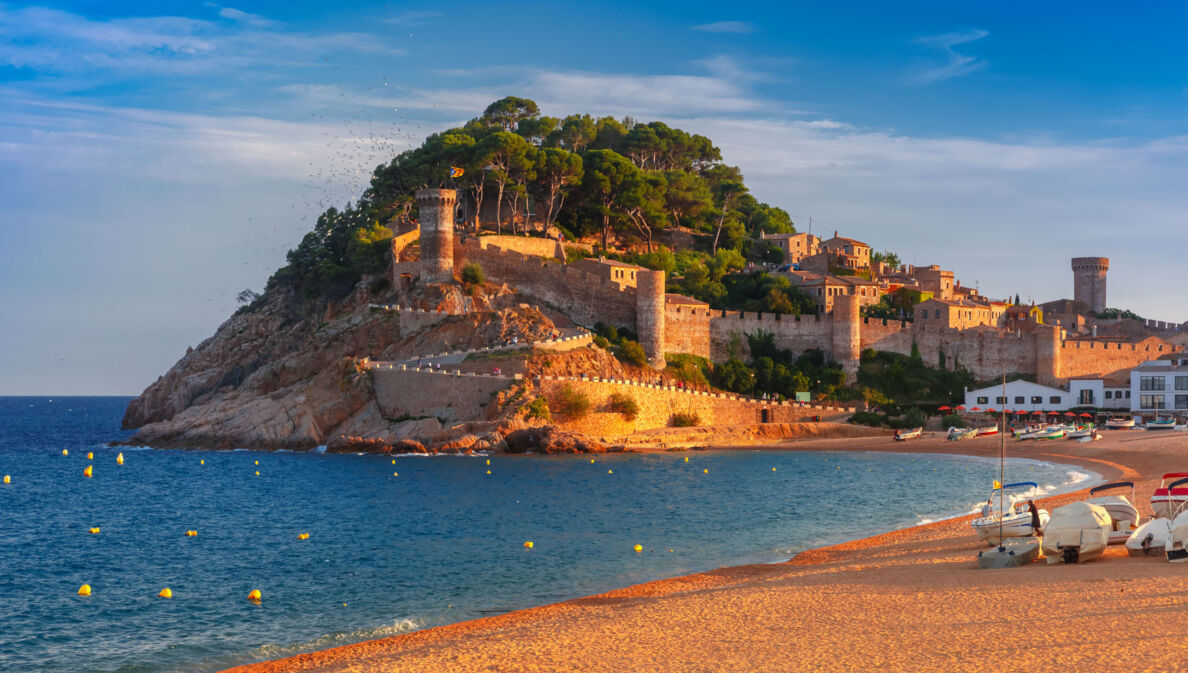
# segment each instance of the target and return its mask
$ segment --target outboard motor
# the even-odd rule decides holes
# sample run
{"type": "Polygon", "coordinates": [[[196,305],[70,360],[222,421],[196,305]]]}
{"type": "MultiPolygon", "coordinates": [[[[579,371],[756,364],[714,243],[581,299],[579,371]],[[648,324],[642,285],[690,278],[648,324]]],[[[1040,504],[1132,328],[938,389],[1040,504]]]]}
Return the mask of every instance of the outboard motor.
{"type": "Polygon", "coordinates": [[[1061,549],[1063,560],[1066,564],[1075,564],[1078,562],[1079,552],[1079,547],[1062,547],[1061,549]]]}

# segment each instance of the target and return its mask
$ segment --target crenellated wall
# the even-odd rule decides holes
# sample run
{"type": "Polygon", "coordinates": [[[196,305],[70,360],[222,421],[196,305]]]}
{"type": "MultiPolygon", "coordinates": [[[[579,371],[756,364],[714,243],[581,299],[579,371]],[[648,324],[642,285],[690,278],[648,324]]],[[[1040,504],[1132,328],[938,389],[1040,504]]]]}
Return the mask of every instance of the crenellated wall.
{"type": "Polygon", "coordinates": [[[527,255],[561,260],[565,261],[565,253],[563,245],[558,241],[544,238],[523,236],[501,235],[485,235],[478,238],[479,244],[483,248],[494,245],[504,250],[517,252],[527,255]]]}
{"type": "Polygon", "coordinates": [[[664,348],[667,353],[684,353],[696,355],[707,359],[711,359],[710,329],[712,310],[706,307],[683,304],[668,304],[665,311],[664,338],[664,348]]]}

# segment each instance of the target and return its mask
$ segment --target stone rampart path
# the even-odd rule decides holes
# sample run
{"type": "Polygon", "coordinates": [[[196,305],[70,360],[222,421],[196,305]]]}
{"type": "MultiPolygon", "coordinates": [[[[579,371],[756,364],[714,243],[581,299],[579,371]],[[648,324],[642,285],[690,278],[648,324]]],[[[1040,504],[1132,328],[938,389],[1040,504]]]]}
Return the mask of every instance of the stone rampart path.
{"type": "MultiPolygon", "coordinates": [[[[547,375],[539,378],[543,381],[567,381],[636,387],[655,390],[662,390],[692,396],[728,399],[764,407],[797,407],[803,409],[839,413],[854,413],[855,407],[831,406],[801,403],[787,400],[765,400],[733,393],[694,390],[670,385],[657,384],[631,379],[625,379],[594,377],[568,377],[547,375]]],[[[430,375],[495,379],[501,379],[509,382],[524,380],[523,374],[503,375],[469,372],[463,372],[459,370],[435,369],[430,366],[419,367],[414,365],[364,360],[362,363],[365,369],[413,372],[430,375]]]]}

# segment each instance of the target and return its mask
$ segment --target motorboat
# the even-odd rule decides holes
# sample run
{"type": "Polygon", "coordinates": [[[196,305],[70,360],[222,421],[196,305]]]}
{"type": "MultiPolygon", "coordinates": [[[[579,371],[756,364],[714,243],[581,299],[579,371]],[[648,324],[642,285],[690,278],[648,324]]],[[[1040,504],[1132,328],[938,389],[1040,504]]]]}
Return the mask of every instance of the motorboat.
{"type": "Polygon", "coordinates": [[[1156,518],[1172,519],[1188,501],[1188,472],[1182,473],[1168,473],[1163,476],[1160,486],[1155,490],[1150,499],[1152,510],[1156,518]]]}
{"type": "Polygon", "coordinates": [[[1105,425],[1107,429],[1132,429],[1136,426],[1134,418],[1120,417],[1112,417],[1107,420],[1105,425]]]}
{"type": "MultiPolygon", "coordinates": [[[[1034,482],[1019,482],[992,489],[990,496],[983,506],[981,516],[973,520],[971,524],[981,541],[989,545],[999,545],[1003,539],[1031,536],[1037,534],[1032,525],[1032,517],[1027,503],[1036,497],[1039,485],[1034,482]],[[1006,511],[1005,516],[1000,516],[1000,505],[1006,511]]],[[[1048,522],[1049,514],[1047,510],[1038,509],[1041,531],[1048,522]]]]}
{"type": "Polygon", "coordinates": [[[1091,489],[1087,502],[1105,508],[1111,519],[1111,529],[1108,544],[1124,544],[1138,526],[1140,522],[1140,515],[1134,503],[1134,482],[1124,481],[1105,484],[1091,489]],[[1130,488],[1130,499],[1124,495],[1114,494],[1107,495],[1106,492],[1125,488],[1130,488]]]}
{"type": "Polygon", "coordinates": [[[1125,546],[1130,556],[1165,555],[1168,539],[1171,533],[1171,521],[1165,518],[1156,518],[1148,521],[1137,528],[1125,542],[1125,546]]]}
{"type": "Polygon", "coordinates": [[[996,435],[1000,431],[997,425],[994,426],[990,426],[982,427],[976,429],[976,436],[996,435]]]}
{"type": "Polygon", "coordinates": [[[1108,544],[1111,527],[1110,515],[1104,507],[1086,502],[1074,502],[1058,508],[1053,511],[1049,522],[1043,528],[1042,549],[1049,563],[1077,563],[1091,560],[1100,557],[1108,544]]]}
{"type": "Polygon", "coordinates": [[[915,427],[917,428],[906,429],[895,432],[894,439],[897,441],[905,441],[922,437],[923,429],[922,427],[915,427]]]}
{"type": "Polygon", "coordinates": [[[947,439],[955,441],[975,438],[978,431],[972,428],[963,428],[949,427],[947,439]]]}
{"type": "Polygon", "coordinates": [[[1167,430],[1174,429],[1176,425],[1176,422],[1174,418],[1168,418],[1166,419],[1156,419],[1149,421],[1144,424],[1144,428],[1147,430],[1167,430]]]}
{"type": "Polygon", "coordinates": [[[1188,541],[1188,509],[1181,509],[1171,521],[1165,547],[1166,558],[1170,562],[1179,563],[1188,561],[1188,549],[1185,545],[1188,541]]]}

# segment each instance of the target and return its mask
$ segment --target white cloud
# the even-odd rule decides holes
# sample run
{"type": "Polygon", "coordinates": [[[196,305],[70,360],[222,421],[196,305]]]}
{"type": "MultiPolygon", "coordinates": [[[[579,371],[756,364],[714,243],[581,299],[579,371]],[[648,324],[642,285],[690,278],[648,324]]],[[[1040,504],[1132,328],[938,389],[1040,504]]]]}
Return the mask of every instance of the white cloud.
{"type": "Polygon", "coordinates": [[[943,63],[924,66],[916,70],[909,78],[916,84],[929,84],[967,75],[982,69],[988,63],[983,59],[958,53],[954,47],[984,39],[989,33],[984,30],[977,29],[964,32],[956,32],[918,38],[914,42],[931,50],[939,51],[943,59],[943,63]]]}
{"type": "Polygon", "coordinates": [[[754,32],[755,28],[753,24],[742,21],[719,21],[710,23],[702,24],[691,26],[691,30],[713,33],[742,34],[748,34],[754,32]]]}
{"type": "Polygon", "coordinates": [[[233,8],[227,7],[223,7],[218,12],[219,16],[235,21],[263,28],[277,28],[281,26],[281,23],[256,14],[246,12],[233,8]]]}

